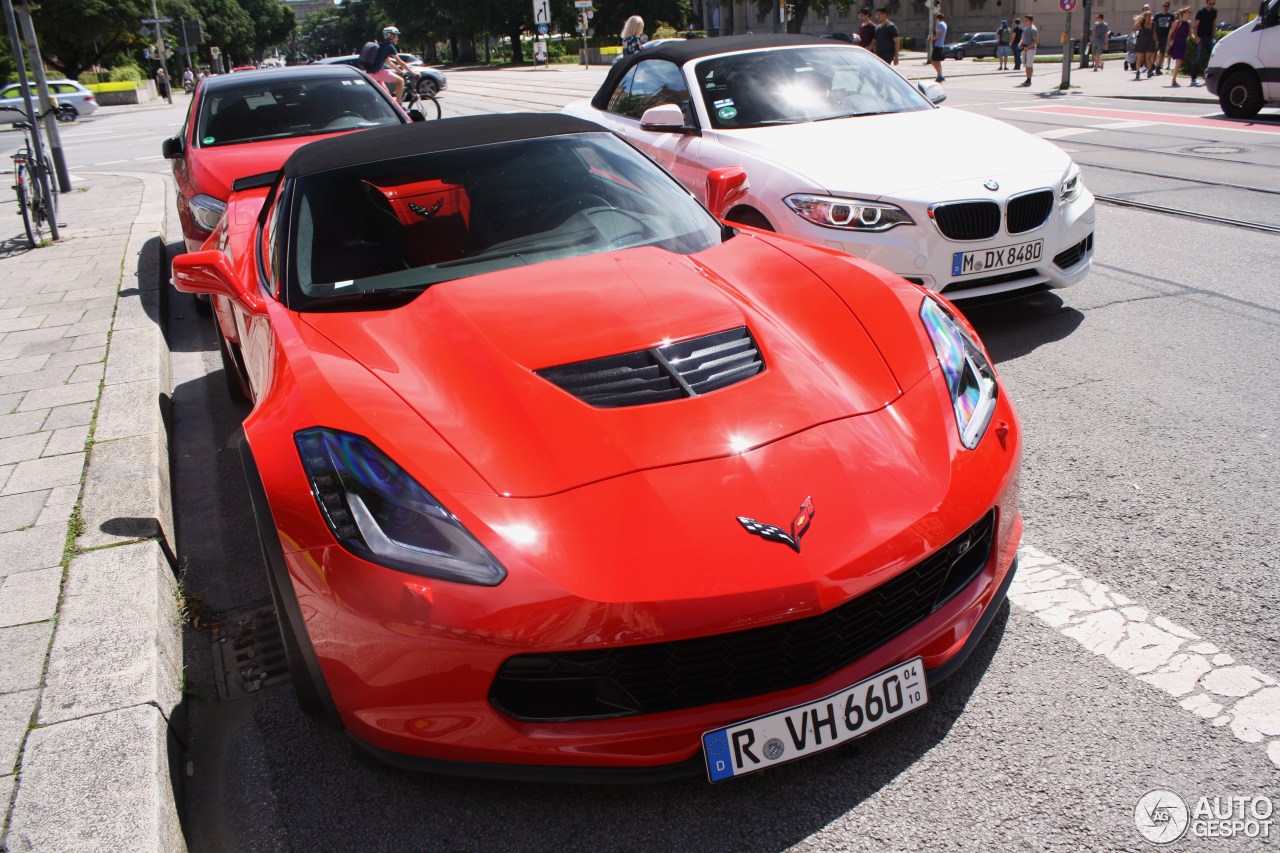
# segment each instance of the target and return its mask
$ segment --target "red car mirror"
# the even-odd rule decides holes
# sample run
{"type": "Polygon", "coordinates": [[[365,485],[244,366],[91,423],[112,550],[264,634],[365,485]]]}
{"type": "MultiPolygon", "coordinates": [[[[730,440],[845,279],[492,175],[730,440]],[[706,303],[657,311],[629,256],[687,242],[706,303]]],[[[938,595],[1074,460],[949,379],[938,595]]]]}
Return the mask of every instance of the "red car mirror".
{"type": "Polygon", "coordinates": [[[730,206],[746,196],[750,188],[746,171],[741,167],[734,166],[730,167],[722,167],[710,170],[707,176],[707,207],[718,218],[723,218],[730,206]]]}

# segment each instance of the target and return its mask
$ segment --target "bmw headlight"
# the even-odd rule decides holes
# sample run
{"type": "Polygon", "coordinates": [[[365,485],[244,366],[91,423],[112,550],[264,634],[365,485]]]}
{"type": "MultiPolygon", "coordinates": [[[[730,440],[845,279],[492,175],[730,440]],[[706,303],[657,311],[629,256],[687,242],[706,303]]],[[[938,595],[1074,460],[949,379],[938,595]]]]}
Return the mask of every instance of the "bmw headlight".
{"type": "Polygon", "coordinates": [[[192,217],[200,228],[212,233],[216,228],[226,209],[225,202],[204,194],[198,194],[189,200],[189,209],[192,217]]]}
{"type": "Polygon", "coordinates": [[[367,440],[354,435],[316,427],[295,433],[295,440],[320,511],[337,540],[350,551],[374,563],[430,577],[485,586],[498,585],[506,576],[506,571],[460,522],[399,466],[367,440]]]}
{"type": "Polygon", "coordinates": [[[993,415],[998,397],[998,387],[993,368],[980,348],[939,302],[927,297],[923,301],[920,314],[937,356],[952,402],[961,440],[967,448],[972,449],[978,445],[993,415]]]}
{"type": "Polygon", "coordinates": [[[1084,187],[1081,171],[1078,167],[1073,165],[1067,177],[1063,182],[1060,191],[1060,198],[1062,202],[1067,203],[1075,201],[1080,195],[1084,187]]]}
{"type": "Polygon", "coordinates": [[[915,224],[903,209],[891,204],[844,198],[797,194],[786,198],[785,203],[796,213],[810,222],[825,227],[865,232],[881,232],[902,224],[915,224]]]}

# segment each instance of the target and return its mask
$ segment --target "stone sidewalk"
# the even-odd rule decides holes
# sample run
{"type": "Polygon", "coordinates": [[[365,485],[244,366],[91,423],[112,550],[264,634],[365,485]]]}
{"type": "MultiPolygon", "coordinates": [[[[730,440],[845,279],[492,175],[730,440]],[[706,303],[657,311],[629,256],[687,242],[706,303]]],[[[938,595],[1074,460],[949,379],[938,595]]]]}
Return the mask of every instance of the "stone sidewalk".
{"type": "Polygon", "coordinates": [[[0,433],[0,771],[6,851],[183,850],[169,766],[170,718],[179,704],[182,666],[178,591],[163,535],[172,529],[164,416],[169,398],[168,354],[160,324],[163,293],[158,276],[165,212],[173,206],[165,180],[158,174],[76,174],[75,190],[61,197],[62,240],[37,250],[27,249],[12,198],[0,206],[10,227],[0,233],[0,433]]]}

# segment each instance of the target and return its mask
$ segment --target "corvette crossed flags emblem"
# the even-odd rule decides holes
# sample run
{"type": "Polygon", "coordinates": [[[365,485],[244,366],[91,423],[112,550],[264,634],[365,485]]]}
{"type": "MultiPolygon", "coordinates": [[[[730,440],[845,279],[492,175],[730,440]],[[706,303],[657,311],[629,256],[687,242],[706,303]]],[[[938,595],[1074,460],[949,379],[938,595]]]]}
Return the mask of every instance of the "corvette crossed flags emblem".
{"type": "Polygon", "coordinates": [[[764,524],[754,519],[738,515],[737,520],[747,532],[761,537],[769,541],[779,542],[788,545],[795,553],[800,553],[800,539],[808,531],[815,513],[812,497],[807,497],[792,520],[789,534],[781,528],[775,525],[764,524]]]}

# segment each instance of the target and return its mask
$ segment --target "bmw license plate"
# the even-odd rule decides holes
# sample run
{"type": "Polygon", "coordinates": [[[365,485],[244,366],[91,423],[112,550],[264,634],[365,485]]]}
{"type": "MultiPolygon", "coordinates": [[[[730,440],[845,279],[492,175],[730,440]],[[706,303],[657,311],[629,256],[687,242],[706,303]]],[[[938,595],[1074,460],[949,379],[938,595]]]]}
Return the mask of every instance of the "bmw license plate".
{"type": "Polygon", "coordinates": [[[716,782],[760,770],[833,747],[863,735],[927,703],[928,695],[922,658],[916,658],[870,677],[850,687],[817,701],[759,717],[703,734],[704,756],[710,781],[716,782]]]}
{"type": "Polygon", "coordinates": [[[1037,262],[1042,258],[1043,239],[998,248],[954,253],[952,275],[960,276],[1004,270],[1037,262]]]}

